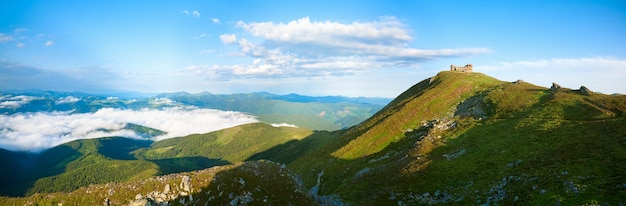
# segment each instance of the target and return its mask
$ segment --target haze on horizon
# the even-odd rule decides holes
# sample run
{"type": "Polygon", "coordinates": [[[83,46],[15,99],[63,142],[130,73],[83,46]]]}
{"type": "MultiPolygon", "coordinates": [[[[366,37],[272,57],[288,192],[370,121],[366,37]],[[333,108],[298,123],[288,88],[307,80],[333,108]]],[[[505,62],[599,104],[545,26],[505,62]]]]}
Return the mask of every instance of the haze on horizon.
{"type": "Polygon", "coordinates": [[[583,85],[602,94],[626,93],[626,21],[626,2],[618,0],[610,1],[326,1],[132,1],[11,1],[3,0],[0,9],[0,89],[33,89],[98,93],[107,92],[132,91],[156,93],[182,91],[194,92],[233,93],[265,91],[278,94],[295,93],[307,95],[326,95],[394,97],[415,83],[448,68],[450,64],[474,64],[474,70],[507,81],[521,80],[547,87],[553,82],[575,89],[583,85]]]}

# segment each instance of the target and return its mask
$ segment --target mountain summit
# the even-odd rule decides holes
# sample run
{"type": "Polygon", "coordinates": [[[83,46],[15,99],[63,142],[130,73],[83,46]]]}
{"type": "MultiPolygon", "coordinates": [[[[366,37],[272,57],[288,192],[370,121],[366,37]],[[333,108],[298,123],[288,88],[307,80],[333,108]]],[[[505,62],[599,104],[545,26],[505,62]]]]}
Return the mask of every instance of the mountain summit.
{"type": "MultiPolygon", "coordinates": [[[[351,204],[355,205],[492,204],[512,205],[517,204],[545,205],[558,204],[623,204],[626,193],[626,132],[626,96],[594,93],[587,89],[547,88],[520,81],[506,82],[476,72],[444,71],[411,87],[370,118],[356,126],[332,132],[322,131],[311,132],[299,129],[275,129],[259,123],[202,135],[175,138],[131,151],[127,161],[141,161],[153,168],[158,165],[157,171],[188,171],[174,167],[199,166],[192,161],[207,159],[226,162],[249,161],[236,167],[218,166],[221,175],[202,176],[203,172],[182,175],[192,176],[196,190],[178,194],[172,201],[185,204],[227,204],[231,203],[262,204],[279,188],[294,188],[278,204],[295,203],[293,197],[303,197],[301,204],[351,204]],[[259,132],[271,132],[272,138],[285,136],[256,148],[268,135],[258,135],[259,132]],[[231,148],[249,148],[244,155],[235,151],[222,151],[220,145],[227,145],[231,148]],[[222,156],[209,156],[217,150],[222,156]],[[205,144],[193,144],[205,139],[205,144]],[[253,176],[262,177],[253,181],[253,176]],[[247,145],[236,145],[239,141],[247,145]]],[[[107,187],[120,186],[107,184],[91,191],[98,205],[103,199],[125,204],[136,199],[155,203],[154,192],[163,190],[159,184],[152,193],[144,186],[125,196],[106,195],[107,187]]],[[[52,199],[68,202],[74,197],[56,193],[52,199]]],[[[20,203],[36,196],[14,199],[6,198],[1,201],[20,203]]],[[[129,187],[139,184],[133,181],[126,183],[129,187]]],[[[110,151],[101,146],[99,151],[110,151]]],[[[84,188],[70,193],[83,192],[84,188]]]]}

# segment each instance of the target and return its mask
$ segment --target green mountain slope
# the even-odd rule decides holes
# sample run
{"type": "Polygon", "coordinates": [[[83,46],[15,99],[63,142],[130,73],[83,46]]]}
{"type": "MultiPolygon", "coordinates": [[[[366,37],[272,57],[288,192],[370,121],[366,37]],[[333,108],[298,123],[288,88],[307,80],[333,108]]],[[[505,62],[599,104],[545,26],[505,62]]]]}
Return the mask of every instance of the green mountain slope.
{"type": "Polygon", "coordinates": [[[288,127],[274,127],[264,123],[252,123],[205,134],[190,135],[185,137],[174,138],[156,142],[148,148],[141,149],[133,152],[139,158],[160,163],[160,170],[162,174],[184,171],[189,171],[189,168],[200,169],[218,165],[223,165],[230,162],[234,163],[244,161],[253,155],[289,141],[302,139],[313,133],[308,129],[288,127]],[[180,159],[186,157],[200,157],[216,161],[203,163],[196,160],[190,161],[184,161],[180,159]]]}
{"type": "MultiPolygon", "coordinates": [[[[193,181],[201,181],[201,190],[187,191],[176,187],[178,197],[166,199],[181,203],[200,204],[206,202],[220,204],[239,203],[243,200],[268,201],[278,193],[304,201],[295,203],[293,199],[277,202],[310,205],[313,199],[319,203],[336,204],[340,202],[356,205],[419,205],[438,204],[461,205],[582,205],[587,204],[616,205],[623,204],[626,196],[626,96],[591,93],[563,88],[549,89],[520,81],[504,82],[480,73],[463,73],[445,71],[414,85],[370,118],[354,127],[330,132],[287,127],[274,127],[261,123],[249,124],[210,133],[164,140],[144,147],[129,143],[115,144],[94,140],[96,146],[78,147],[87,143],[75,142],[58,148],[58,155],[51,154],[49,164],[54,171],[62,171],[44,179],[73,174],[74,168],[105,162],[98,157],[111,161],[146,162],[152,174],[168,174],[235,162],[265,159],[287,165],[255,161],[224,166],[184,174],[205,174],[201,171],[221,171],[225,168],[236,168],[220,175],[194,176],[193,181]],[[118,150],[106,145],[128,145],[118,150]]],[[[100,204],[104,198],[123,204],[133,201],[133,194],[143,194],[146,201],[156,201],[155,196],[172,177],[180,178],[178,173],[156,178],[161,183],[147,183],[156,179],[140,180],[147,186],[119,197],[104,192],[111,184],[82,188],[69,194],[85,193],[86,190],[99,192],[82,196],[100,204]]],[[[18,160],[4,164],[19,165],[40,157],[9,153],[18,160]]],[[[34,195],[28,198],[0,199],[20,203],[29,199],[36,202],[43,196],[34,195]]],[[[54,194],[57,203],[74,197],[63,194],[54,194]]],[[[125,177],[131,182],[138,176],[125,177]]],[[[128,186],[136,183],[115,183],[128,186]]]]}
{"type": "Polygon", "coordinates": [[[29,195],[36,193],[67,192],[75,190],[83,186],[112,182],[122,182],[146,178],[156,175],[197,170],[244,161],[253,155],[290,141],[303,139],[312,133],[309,129],[286,127],[275,127],[262,123],[253,123],[210,133],[192,135],[155,142],[144,140],[137,140],[119,137],[113,137],[79,140],[63,144],[38,154],[23,153],[0,150],[0,156],[3,168],[13,168],[9,170],[3,170],[0,180],[3,184],[1,194],[14,196],[29,195]]]}
{"type": "Polygon", "coordinates": [[[140,180],[135,180],[119,183],[111,183],[87,186],[68,193],[54,193],[42,194],[38,193],[28,197],[16,198],[0,197],[0,204],[5,205],[115,205],[315,205],[313,198],[307,194],[307,190],[303,187],[297,177],[280,165],[269,161],[254,161],[222,166],[218,166],[207,169],[161,176],[140,180]]]}
{"type": "MultiPolygon", "coordinates": [[[[420,82],[405,92],[370,119],[337,135],[336,140],[308,153],[290,163],[289,167],[302,175],[306,184],[323,195],[338,195],[347,202],[357,204],[422,204],[439,203],[472,204],[497,203],[510,205],[519,203],[552,204],[559,202],[570,204],[579,204],[595,202],[617,204],[626,196],[626,140],[626,118],[622,115],[626,109],[626,97],[597,94],[583,95],[580,91],[567,89],[552,90],[521,82],[512,83],[500,81],[479,73],[440,72],[437,76],[420,82]]],[[[299,148],[303,141],[280,147],[285,148],[299,148]]],[[[269,155],[269,159],[280,158],[269,155]]]]}

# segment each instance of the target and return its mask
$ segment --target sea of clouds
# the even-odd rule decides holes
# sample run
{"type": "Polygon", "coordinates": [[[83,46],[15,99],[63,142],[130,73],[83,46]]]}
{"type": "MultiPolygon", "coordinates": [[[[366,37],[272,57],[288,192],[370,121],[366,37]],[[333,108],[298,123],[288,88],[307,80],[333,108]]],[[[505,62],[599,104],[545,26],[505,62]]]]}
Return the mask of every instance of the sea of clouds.
{"type": "Polygon", "coordinates": [[[114,136],[120,136],[132,138],[143,138],[131,130],[123,129],[127,123],[131,123],[157,129],[168,133],[153,138],[155,141],[192,134],[205,133],[243,124],[258,122],[257,117],[239,112],[183,107],[169,107],[171,108],[131,110],[108,108],[101,109],[93,113],[72,114],[68,112],[49,112],[19,113],[11,115],[0,115],[0,148],[17,151],[29,151],[38,152],[73,140],[114,136]]]}

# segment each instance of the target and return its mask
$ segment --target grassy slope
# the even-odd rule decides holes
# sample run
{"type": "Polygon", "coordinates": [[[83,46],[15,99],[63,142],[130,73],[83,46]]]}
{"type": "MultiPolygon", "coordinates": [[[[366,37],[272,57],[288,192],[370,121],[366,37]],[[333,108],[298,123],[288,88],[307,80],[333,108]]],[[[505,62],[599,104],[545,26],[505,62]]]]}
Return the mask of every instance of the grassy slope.
{"type": "Polygon", "coordinates": [[[310,153],[291,163],[290,167],[302,174],[307,186],[315,185],[318,175],[323,170],[321,194],[338,194],[349,202],[363,204],[373,201],[387,204],[404,203],[423,204],[430,200],[420,196],[427,192],[431,201],[448,198],[447,202],[459,201],[465,204],[492,202],[504,202],[511,205],[515,201],[550,204],[560,201],[571,204],[578,204],[604,201],[615,204],[626,194],[623,184],[626,180],[626,147],[624,139],[626,135],[625,120],[622,114],[626,109],[626,100],[624,96],[612,96],[597,94],[586,96],[568,89],[562,89],[554,93],[545,88],[525,83],[517,84],[502,82],[478,73],[471,74],[440,72],[432,82],[425,80],[408,90],[369,120],[339,136],[338,140],[310,153]],[[424,139],[415,138],[407,129],[420,130],[423,122],[434,119],[456,122],[457,127],[449,130],[430,130],[430,136],[424,139]],[[456,111],[458,104],[471,98],[480,99],[478,107],[486,112],[485,117],[463,117],[456,111]],[[444,155],[456,157],[449,160],[444,155]]]}
{"type": "Polygon", "coordinates": [[[111,205],[125,205],[134,200],[136,195],[141,194],[144,198],[151,194],[163,192],[166,185],[170,185],[171,190],[166,195],[177,197],[168,201],[170,205],[181,205],[182,201],[189,205],[225,205],[237,198],[248,197],[248,205],[314,205],[313,199],[306,193],[306,189],[302,188],[293,174],[276,163],[265,161],[256,161],[215,167],[208,169],[162,176],[140,180],[133,180],[121,183],[111,183],[87,186],[68,193],[35,194],[31,196],[19,198],[0,197],[0,204],[5,205],[60,205],[101,205],[106,198],[111,205]],[[183,195],[183,188],[179,187],[184,175],[190,177],[190,191],[183,195]],[[260,173],[265,175],[257,175],[260,173]]]}
{"type": "Polygon", "coordinates": [[[137,152],[137,155],[146,159],[164,159],[181,157],[198,156],[206,157],[212,159],[219,159],[231,162],[238,162],[243,161],[255,154],[292,140],[300,140],[310,135],[311,131],[307,129],[288,127],[274,127],[264,123],[252,123],[209,133],[192,135],[185,137],[176,138],[155,142],[148,150],[137,152]]]}
{"type": "Polygon", "coordinates": [[[2,180],[8,187],[2,190],[3,194],[15,196],[24,195],[29,195],[39,192],[68,192],[87,185],[111,182],[121,182],[146,178],[156,175],[197,170],[215,166],[241,162],[256,154],[287,142],[299,140],[308,136],[312,133],[309,129],[286,127],[275,127],[262,123],[252,123],[205,134],[197,134],[155,142],[115,137],[79,140],[67,143],[48,150],[39,155],[30,155],[7,151],[1,156],[15,161],[2,163],[9,168],[16,168],[5,172],[8,176],[2,180]],[[19,164],[27,164],[18,168],[19,164]]]}

